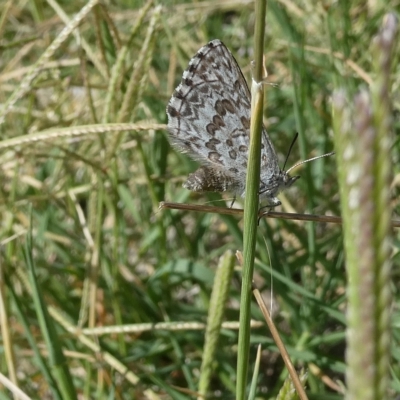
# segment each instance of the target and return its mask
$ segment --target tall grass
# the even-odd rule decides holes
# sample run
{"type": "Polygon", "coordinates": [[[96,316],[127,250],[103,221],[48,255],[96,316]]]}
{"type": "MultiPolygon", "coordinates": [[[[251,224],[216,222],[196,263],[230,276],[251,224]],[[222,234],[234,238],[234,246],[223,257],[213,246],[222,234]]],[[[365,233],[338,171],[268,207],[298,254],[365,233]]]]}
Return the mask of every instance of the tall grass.
{"type": "MultiPolygon", "coordinates": [[[[0,107],[1,123],[0,162],[1,171],[0,300],[2,343],[0,380],[34,398],[158,398],[189,399],[197,395],[207,319],[215,271],[223,253],[243,249],[241,217],[157,209],[161,200],[230,206],[230,194],[192,194],[180,186],[197,165],[185,156],[172,150],[167,140],[165,107],[192,55],[209,40],[219,38],[230,48],[249,81],[253,53],[254,11],[252,3],[222,1],[163,4],[162,8],[152,1],[100,4],[82,13],[85,2],[16,3],[8,0],[0,10],[0,107]],[[42,307],[47,307],[48,323],[43,324],[42,307]],[[75,28],[74,16],[80,11],[82,19],[75,28]],[[61,350],[66,362],[59,368],[60,357],[61,350]]],[[[267,88],[265,124],[282,163],[296,131],[300,138],[291,155],[289,164],[334,150],[330,97],[335,89],[344,88],[351,99],[361,88],[368,88],[375,80],[371,42],[381,25],[384,14],[398,6],[394,0],[379,3],[351,2],[268,2],[265,44],[266,64],[273,87],[267,88]]],[[[322,223],[262,219],[258,228],[254,282],[271,305],[273,317],[295,367],[308,369],[307,390],[310,399],[342,399],[345,375],[346,267],[341,226],[322,223]]],[[[302,166],[295,186],[280,196],[283,211],[341,215],[335,158],[325,158],[302,166]]],[[[237,324],[223,325],[208,387],[210,398],[234,399],[240,296],[240,274],[236,270],[231,281],[224,319],[237,324]]],[[[276,399],[288,373],[265,325],[251,328],[249,374],[253,371],[258,343],[262,346],[257,389],[257,398],[276,399]]],[[[391,251],[393,275],[391,380],[386,390],[393,399],[400,391],[399,348],[399,234],[395,230],[391,251]]],[[[396,216],[399,210],[399,48],[397,42],[393,57],[390,93],[393,109],[394,144],[387,156],[393,160],[390,202],[396,216]]],[[[254,301],[251,308],[251,319],[264,320],[254,301]]],[[[10,398],[9,389],[1,388],[0,399],[10,398]]]]}

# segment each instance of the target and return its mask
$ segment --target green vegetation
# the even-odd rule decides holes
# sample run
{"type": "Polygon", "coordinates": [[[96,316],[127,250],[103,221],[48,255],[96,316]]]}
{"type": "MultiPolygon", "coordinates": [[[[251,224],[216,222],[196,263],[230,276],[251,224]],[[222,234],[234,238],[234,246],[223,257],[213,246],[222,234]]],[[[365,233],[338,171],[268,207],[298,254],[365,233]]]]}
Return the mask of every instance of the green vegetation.
{"type": "MultiPolygon", "coordinates": [[[[170,147],[166,131],[166,105],[192,55],[211,39],[220,38],[235,56],[249,83],[255,19],[253,3],[224,1],[183,3],[119,2],[99,6],[96,2],[7,2],[0,9],[0,183],[0,274],[1,384],[6,377],[31,398],[160,399],[191,399],[208,384],[209,398],[235,399],[235,387],[241,279],[238,267],[231,276],[231,253],[243,249],[243,216],[194,213],[190,211],[158,210],[160,200],[230,207],[230,194],[194,194],[181,187],[184,180],[197,164],[170,147]],[[209,309],[232,325],[223,324],[217,347],[211,335],[206,340],[214,346],[202,368],[206,327],[209,309]],[[210,301],[226,298],[216,290],[210,297],[218,264],[228,267],[225,277],[229,282],[225,312],[210,301]]],[[[349,112],[357,111],[352,99],[361,88],[367,91],[380,76],[372,39],[378,34],[385,14],[398,8],[398,2],[319,2],[306,0],[302,2],[268,1],[265,49],[269,85],[265,87],[264,121],[282,164],[296,131],[300,135],[287,165],[334,150],[331,95],[339,88],[345,90],[349,112]]],[[[305,369],[302,375],[310,399],[344,399],[347,278],[342,229],[339,225],[266,218],[258,226],[254,282],[272,310],[273,319],[297,370],[305,369]]],[[[281,195],[281,211],[341,216],[336,161],[342,158],[333,156],[305,164],[293,173],[302,176],[293,187],[281,195]]],[[[288,373],[265,323],[251,329],[248,378],[253,375],[258,343],[262,348],[255,398],[274,399],[289,391],[288,373]]],[[[391,277],[392,302],[391,311],[391,379],[386,389],[390,399],[400,393],[400,314],[399,231],[395,229],[387,263],[394,265],[391,277]]],[[[386,158],[392,161],[390,203],[398,216],[400,195],[399,44],[396,40],[387,97],[392,99],[394,139],[386,158]]],[[[251,319],[265,321],[255,301],[251,305],[251,319]]],[[[10,398],[10,390],[0,387],[0,400],[10,398]]],[[[372,103],[379,108],[379,96],[373,91],[372,103]]],[[[225,288],[224,278],[218,277],[218,287],[225,288]]]]}

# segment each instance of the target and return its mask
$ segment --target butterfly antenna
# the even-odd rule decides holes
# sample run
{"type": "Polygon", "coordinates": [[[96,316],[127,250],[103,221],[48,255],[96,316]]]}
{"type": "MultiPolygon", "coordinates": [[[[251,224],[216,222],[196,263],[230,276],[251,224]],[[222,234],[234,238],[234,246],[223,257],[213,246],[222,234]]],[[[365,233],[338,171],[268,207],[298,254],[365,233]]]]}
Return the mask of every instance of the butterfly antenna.
{"type": "Polygon", "coordinates": [[[288,152],[284,163],[283,170],[284,171],[285,171],[285,167],[289,157],[292,149],[298,137],[298,133],[297,131],[293,139],[288,152]]]}
{"type": "Polygon", "coordinates": [[[335,152],[331,152],[326,154],[314,157],[300,162],[296,164],[287,170],[286,173],[288,173],[295,168],[301,165],[309,162],[312,161],[325,157],[330,156],[335,154],[335,152]]]}

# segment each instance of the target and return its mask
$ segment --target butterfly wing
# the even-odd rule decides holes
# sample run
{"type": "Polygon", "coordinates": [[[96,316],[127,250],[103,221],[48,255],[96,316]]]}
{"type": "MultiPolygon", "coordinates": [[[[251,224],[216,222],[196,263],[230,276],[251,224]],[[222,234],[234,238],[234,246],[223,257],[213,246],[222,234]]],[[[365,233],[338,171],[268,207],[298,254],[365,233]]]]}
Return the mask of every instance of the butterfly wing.
{"type": "Polygon", "coordinates": [[[215,168],[229,176],[234,176],[242,180],[246,173],[249,138],[250,116],[250,93],[240,69],[232,55],[222,42],[218,40],[213,40],[199,50],[192,59],[183,75],[182,81],[175,91],[167,107],[168,121],[168,129],[173,144],[182,151],[186,152],[193,158],[210,167],[215,168]]]}

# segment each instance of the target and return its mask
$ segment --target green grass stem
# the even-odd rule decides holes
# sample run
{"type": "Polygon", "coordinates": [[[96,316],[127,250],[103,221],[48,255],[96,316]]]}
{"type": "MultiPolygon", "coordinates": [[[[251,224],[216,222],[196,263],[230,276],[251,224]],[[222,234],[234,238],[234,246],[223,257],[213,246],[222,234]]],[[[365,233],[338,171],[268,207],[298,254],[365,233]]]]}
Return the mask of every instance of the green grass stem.
{"type": "Polygon", "coordinates": [[[266,0],[256,1],[255,13],[256,17],[254,46],[255,52],[255,63],[251,87],[252,103],[250,134],[250,145],[248,159],[248,167],[246,179],[246,188],[244,210],[243,249],[243,261],[240,314],[240,324],[238,344],[237,375],[236,400],[244,400],[246,396],[247,381],[250,349],[250,308],[253,297],[251,289],[253,277],[259,204],[260,171],[261,153],[261,137],[262,131],[264,91],[263,79],[264,63],[263,65],[264,43],[266,10],[267,4],[266,0]]]}

